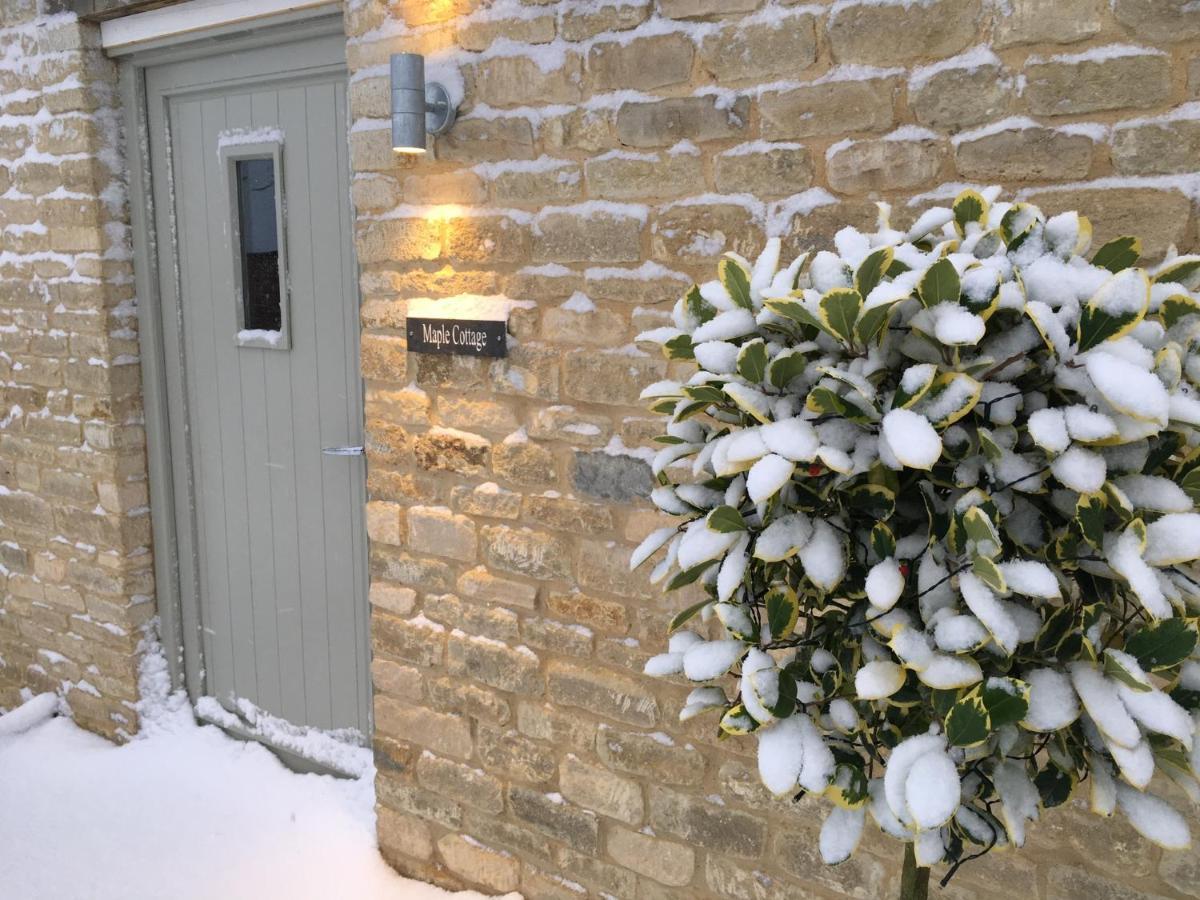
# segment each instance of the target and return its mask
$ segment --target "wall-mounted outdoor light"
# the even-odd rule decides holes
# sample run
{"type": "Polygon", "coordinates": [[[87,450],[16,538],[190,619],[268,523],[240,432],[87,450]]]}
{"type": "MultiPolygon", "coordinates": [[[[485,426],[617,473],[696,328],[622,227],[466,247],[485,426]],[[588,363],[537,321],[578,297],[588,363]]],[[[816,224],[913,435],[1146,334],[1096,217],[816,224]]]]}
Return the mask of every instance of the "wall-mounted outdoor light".
{"type": "Polygon", "coordinates": [[[420,154],[426,152],[426,133],[441,134],[448,130],[455,120],[456,109],[446,88],[438,82],[425,83],[424,57],[415,53],[400,53],[391,55],[390,61],[392,132],[392,146],[397,153],[420,154]]]}

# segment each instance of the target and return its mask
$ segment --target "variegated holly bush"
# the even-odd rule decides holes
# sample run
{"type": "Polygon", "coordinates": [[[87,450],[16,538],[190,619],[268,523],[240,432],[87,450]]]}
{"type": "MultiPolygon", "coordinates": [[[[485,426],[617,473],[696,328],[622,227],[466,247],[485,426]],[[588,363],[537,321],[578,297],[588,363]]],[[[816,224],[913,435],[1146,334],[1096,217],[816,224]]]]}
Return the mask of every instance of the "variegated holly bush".
{"type": "Polygon", "coordinates": [[[703,594],[674,618],[668,652],[650,659],[646,672],[697,681],[680,718],[711,714],[722,735],[754,735],[762,781],[776,796],[821,795],[831,804],[819,841],[824,861],[837,864],[855,851],[868,814],[885,833],[915,845],[917,864],[958,863],[1000,845],[1023,845],[1028,823],[1085,789],[1097,815],[1123,814],[1146,839],[1174,849],[1190,841],[1181,806],[1200,799],[1200,668],[1196,616],[1200,608],[1200,437],[1200,257],[1175,255],[1151,269],[1139,268],[1139,241],[1122,237],[1092,251],[1090,222],[1073,211],[1052,217],[990,191],[959,194],[952,206],[929,209],[906,232],[891,227],[885,205],[875,234],[845,227],[827,249],[780,268],[778,239],[753,264],[730,253],[719,262],[718,279],[692,288],[674,307],[673,324],[639,336],[660,344],[686,380],[658,382],[643,394],[668,421],[655,462],[655,504],[680,520],[649,535],[631,564],[653,566],[651,581],[703,594]]]}

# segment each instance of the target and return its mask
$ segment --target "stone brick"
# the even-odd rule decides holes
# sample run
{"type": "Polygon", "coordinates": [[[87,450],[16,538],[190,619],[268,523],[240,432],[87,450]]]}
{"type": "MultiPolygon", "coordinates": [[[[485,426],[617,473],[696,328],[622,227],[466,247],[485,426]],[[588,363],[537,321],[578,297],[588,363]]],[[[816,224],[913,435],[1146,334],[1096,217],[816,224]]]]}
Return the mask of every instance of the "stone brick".
{"type": "Polygon", "coordinates": [[[747,129],[750,103],[746,98],[740,98],[727,106],[711,96],[698,96],[665,99],[652,101],[631,101],[622,105],[618,111],[616,121],[617,136],[623,145],[638,147],[668,147],[684,139],[700,142],[733,138],[747,129]]]}
{"type": "Polygon", "coordinates": [[[557,474],[553,455],[545,448],[526,439],[523,433],[519,433],[519,438],[510,440],[508,439],[494,446],[492,460],[493,471],[496,476],[521,485],[544,485],[556,482],[557,474]]]}
{"type": "Polygon", "coordinates": [[[472,750],[472,740],[469,722],[461,716],[437,713],[429,710],[401,704],[387,697],[375,697],[375,730],[382,735],[416,743],[436,752],[465,759],[470,757],[472,750]]]}
{"type": "Polygon", "coordinates": [[[586,627],[575,624],[566,624],[543,618],[530,618],[523,621],[523,634],[525,642],[532,647],[563,655],[586,657],[591,654],[592,644],[592,633],[586,627]]]}
{"type": "Polygon", "coordinates": [[[430,594],[425,597],[423,612],[429,618],[453,628],[464,630],[469,633],[485,636],[501,642],[511,642],[517,640],[519,633],[519,618],[515,613],[502,607],[488,605],[482,606],[463,601],[451,594],[430,594]]]}
{"type": "Polygon", "coordinates": [[[610,768],[648,778],[652,783],[678,785],[698,785],[705,779],[705,760],[703,755],[691,745],[680,746],[670,736],[660,733],[650,734],[620,730],[602,726],[599,730],[597,740],[597,755],[610,768]]]}
{"type": "Polygon", "coordinates": [[[399,218],[371,222],[360,230],[357,246],[359,263],[363,265],[392,261],[396,259],[421,260],[435,260],[441,251],[443,226],[442,222],[412,218],[399,218]]]}
{"type": "Polygon", "coordinates": [[[421,468],[455,472],[462,475],[475,475],[486,471],[491,447],[491,443],[481,436],[452,429],[435,428],[417,438],[414,442],[414,457],[421,468]]]}
{"type": "Polygon", "coordinates": [[[445,641],[445,630],[442,626],[420,617],[410,620],[406,620],[378,612],[371,618],[373,639],[379,651],[426,668],[437,666],[441,663],[445,641]]]}
{"type": "Polygon", "coordinates": [[[590,195],[601,199],[642,201],[652,198],[671,198],[694,192],[703,181],[703,170],[700,157],[689,153],[634,153],[618,150],[591,158],[586,162],[585,171],[590,195]]]}
{"type": "Polygon", "coordinates": [[[573,445],[600,446],[607,444],[611,431],[609,420],[605,417],[583,413],[570,406],[551,406],[538,408],[527,430],[530,436],[537,439],[566,441],[573,445]]]}
{"type": "Polygon", "coordinates": [[[452,491],[452,503],[458,511],[470,516],[480,516],[494,518],[511,519],[516,518],[519,514],[522,499],[521,494],[501,488],[494,482],[487,482],[472,488],[461,485],[455,486],[452,491]]]}
{"type": "Polygon", "coordinates": [[[541,681],[538,656],[526,647],[512,648],[494,639],[479,637],[470,637],[460,632],[452,632],[447,645],[447,668],[452,675],[470,678],[504,691],[532,694],[541,694],[541,681]]]}
{"type": "Polygon", "coordinates": [[[1049,867],[1046,895],[1057,900],[1166,900],[1168,895],[1122,884],[1081,866],[1064,864],[1049,867]]]}
{"type": "Polygon", "coordinates": [[[854,63],[879,66],[898,66],[930,58],[946,58],[964,50],[976,39],[980,10],[980,0],[933,0],[933,2],[905,5],[882,5],[864,2],[835,8],[827,24],[827,32],[834,61],[841,63],[854,63]]]}
{"type": "Polygon", "coordinates": [[[739,857],[756,857],[762,854],[766,843],[766,827],[764,821],[741,812],[733,811],[697,798],[650,786],[650,823],[656,832],[664,831],[704,848],[739,857]]]}
{"type": "Polygon", "coordinates": [[[616,775],[606,769],[586,764],[570,753],[559,767],[559,789],[567,799],[597,813],[636,826],[642,822],[644,814],[644,804],[641,788],[636,782],[616,775]]]}
{"type": "Polygon", "coordinates": [[[1176,890],[1186,895],[1198,896],[1200,885],[1200,849],[1194,844],[1188,851],[1164,853],[1158,865],[1158,873],[1165,882],[1176,890]]]}
{"type": "Polygon", "coordinates": [[[467,808],[464,812],[464,827],[470,835],[486,842],[491,845],[508,849],[518,854],[522,862],[527,865],[531,862],[543,864],[549,864],[554,852],[554,845],[545,835],[522,824],[513,824],[492,815],[480,813],[467,808]]]}
{"type": "Polygon", "coordinates": [[[720,83],[752,79],[771,80],[775,78],[794,77],[813,63],[817,56],[817,41],[814,17],[806,13],[781,17],[774,21],[728,27],[706,37],[701,47],[701,62],[703,69],[720,83]]]}
{"type": "Polygon", "coordinates": [[[661,13],[666,17],[679,19],[696,18],[742,12],[749,12],[758,8],[763,0],[659,0],[658,6],[661,13]]]}
{"type": "Polygon", "coordinates": [[[547,692],[551,702],[584,709],[624,723],[650,727],[656,723],[659,713],[658,702],[640,680],[616,671],[561,661],[552,661],[547,668],[547,692]]]}
{"type": "Polygon", "coordinates": [[[475,807],[489,813],[498,814],[504,809],[503,789],[500,781],[480,770],[454,761],[440,758],[427,751],[421,754],[416,766],[417,781],[425,789],[444,796],[458,803],[475,807]]]}
{"type": "Polygon", "coordinates": [[[559,392],[559,370],[560,348],[524,342],[515,347],[511,347],[507,358],[496,360],[489,369],[489,376],[493,389],[499,393],[536,398],[540,400],[557,400],[559,392]]]}
{"type": "Polygon", "coordinates": [[[476,542],[475,525],[469,517],[452,513],[448,508],[415,506],[408,509],[408,546],[414,552],[447,557],[464,562],[474,562],[476,558],[476,542]]]}
{"type": "Polygon", "coordinates": [[[705,864],[705,879],[708,886],[719,895],[734,900],[794,900],[805,895],[795,886],[762,872],[745,868],[731,861],[708,853],[705,864]]]}
{"type": "Polygon", "coordinates": [[[546,599],[546,605],[548,610],[561,618],[582,624],[594,629],[615,633],[623,633],[627,628],[625,608],[622,604],[589,596],[578,591],[570,593],[550,593],[546,599]]]}
{"type": "Polygon", "coordinates": [[[606,346],[620,345],[629,328],[628,320],[615,311],[597,308],[585,296],[582,305],[577,299],[585,295],[575,294],[571,301],[545,310],[542,317],[542,337],[547,340],[561,343],[606,346]]]}
{"type": "Polygon", "coordinates": [[[535,155],[533,133],[530,121],[525,117],[514,116],[483,119],[476,118],[459,121],[446,133],[435,138],[436,157],[443,160],[472,162],[520,159],[532,159],[535,155]]]}
{"type": "Polygon", "coordinates": [[[599,540],[583,540],[580,545],[578,573],[578,581],[581,587],[631,598],[645,598],[655,590],[646,579],[644,568],[634,572],[629,571],[630,548],[599,540]]]}
{"type": "Polygon", "coordinates": [[[566,41],[581,41],[606,32],[630,30],[647,19],[650,12],[650,3],[644,1],[633,3],[614,3],[597,7],[567,8],[562,11],[559,26],[559,33],[566,41]]]}
{"type": "Polygon", "coordinates": [[[562,203],[577,199],[581,193],[581,172],[578,165],[568,160],[541,160],[536,168],[505,168],[496,172],[492,181],[492,192],[497,203],[508,205],[528,205],[535,206],[547,203],[562,203]]]}
{"type": "Polygon", "coordinates": [[[514,816],[555,839],[564,842],[569,846],[584,853],[595,855],[599,849],[599,822],[593,814],[566,803],[560,795],[554,794],[549,795],[518,786],[510,786],[508,790],[509,808],[514,816]]]}
{"type": "Polygon", "coordinates": [[[1026,85],[1024,96],[1029,109],[1034,115],[1065,115],[1126,108],[1146,108],[1160,105],[1168,99],[1171,89],[1170,58],[1160,53],[1149,51],[1119,51],[1120,55],[1095,60],[1085,55],[1056,57],[1046,60],[1031,59],[1026,66],[1026,85]]]}
{"type": "Polygon", "coordinates": [[[510,404],[462,397],[438,397],[437,408],[438,417],[442,425],[453,428],[467,428],[475,430],[508,433],[517,428],[519,424],[517,414],[510,404]]]}
{"type": "Polygon", "coordinates": [[[370,605],[398,616],[406,616],[415,608],[416,592],[410,588],[387,584],[381,581],[376,580],[371,583],[369,593],[370,605]]]}
{"type": "Polygon", "coordinates": [[[572,483],[577,490],[588,495],[615,502],[627,503],[635,499],[648,497],[653,484],[649,466],[644,460],[633,456],[609,453],[605,451],[575,451],[572,483]]]}
{"type": "Polygon", "coordinates": [[[399,504],[382,501],[371,501],[366,504],[366,523],[368,535],[371,540],[398,546],[402,542],[401,533],[401,518],[402,508],[399,504]]]}
{"type": "Polygon", "coordinates": [[[645,90],[681,83],[689,78],[694,52],[694,44],[685,34],[669,33],[622,41],[599,42],[591,45],[588,53],[587,64],[594,90],[602,91],[632,89],[645,90]]]}
{"type": "Polygon", "coordinates": [[[441,256],[450,260],[478,263],[519,262],[528,258],[530,237],[526,226],[509,215],[480,215],[446,220],[441,256]]]}
{"type": "Polygon", "coordinates": [[[1007,183],[1015,181],[1076,180],[1086,177],[1091,167],[1093,143],[1090,137],[1039,127],[1009,129],[958,143],[955,149],[955,163],[959,174],[968,179],[995,180],[1007,183]]]}
{"type": "Polygon", "coordinates": [[[1195,56],[1188,60],[1187,75],[1187,95],[1189,99],[1195,99],[1200,98],[1200,56],[1195,56]]]}
{"type": "Polygon", "coordinates": [[[607,848],[613,859],[623,866],[666,885],[683,886],[689,883],[695,870],[695,853],[692,848],[620,827],[613,827],[608,830],[607,848]]]}
{"type": "Polygon", "coordinates": [[[495,602],[532,610],[536,604],[537,589],[535,586],[494,576],[481,566],[462,574],[456,582],[456,589],[460,595],[482,601],[495,602]]]}
{"type": "Polygon", "coordinates": [[[1190,40],[1200,36],[1200,10],[1188,0],[1113,0],[1112,9],[1117,19],[1140,39],[1154,43],[1171,43],[1190,40]]]}
{"type": "Polygon", "coordinates": [[[856,854],[844,863],[832,867],[822,865],[818,845],[816,829],[804,832],[780,832],[775,842],[775,857],[785,871],[806,882],[812,882],[841,896],[873,900],[885,893],[885,872],[882,864],[867,854],[856,854]]]}
{"type": "Polygon", "coordinates": [[[756,258],[764,243],[762,228],[750,210],[738,203],[696,202],[681,201],[661,210],[652,229],[651,250],[654,258],[663,262],[704,264],[711,265],[711,261],[723,253],[733,251],[749,258],[756,258]]]}
{"type": "Polygon", "coordinates": [[[518,780],[538,784],[546,783],[554,777],[556,766],[554,755],[515,731],[479,726],[479,758],[487,768],[518,780]]]}
{"type": "Polygon", "coordinates": [[[542,44],[553,41],[556,33],[555,15],[543,15],[527,18],[496,19],[477,21],[467,20],[459,24],[457,30],[457,42],[462,49],[476,52],[487,50],[496,39],[503,38],[521,43],[542,44]]]}
{"type": "Polygon", "coordinates": [[[714,177],[717,190],[726,193],[748,192],[758,197],[776,197],[798,193],[811,186],[814,170],[810,153],[805,147],[795,144],[782,143],[771,145],[755,144],[745,145],[717,155],[714,159],[714,177]]]}
{"type": "Polygon", "coordinates": [[[412,203],[445,203],[474,204],[483,202],[487,195],[486,188],[478,174],[468,171],[462,171],[443,173],[420,170],[404,178],[402,195],[405,202],[412,203]]]}
{"type": "Polygon", "coordinates": [[[419,670],[410,666],[404,666],[375,654],[371,664],[372,679],[376,692],[389,695],[404,701],[417,702],[421,701],[422,676],[419,670]]]}
{"type": "Polygon", "coordinates": [[[596,533],[610,530],[613,524],[612,515],[608,507],[587,503],[555,493],[528,496],[525,501],[524,517],[533,523],[557,530],[580,533],[596,533]]]}
{"type": "Polygon", "coordinates": [[[1123,124],[1114,129],[1111,154],[1114,167],[1120,174],[1147,175],[1181,173],[1194,171],[1200,154],[1200,120],[1179,120],[1139,124],[1123,124]]]}
{"type": "Polygon", "coordinates": [[[385,806],[378,806],[377,811],[377,833],[380,846],[385,854],[397,854],[422,860],[430,859],[434,850],[429,829],[425,822],[416,817],[399,813],[385,806]]]}
{"type": "Polygon", "coordinates": [[[366,415],[368,419],[382,418],[404,425],[423,425],[429,422],[429,397],[423,391],[409,387],[396,390],[382,388],[375,385],[368,385],[366,393],[366,415]]]}
{"type": "Polygon", "coordinates": [[[521,734],[537,740],[582,751],[591,752],[595,742],[596,726],[573,711],[557,709],[553,706],[522,702],[517,707],[517,727],[521,734]]]}
{"type": "Polygon", "coordinates": [[[511,709],[507,700],[493,692],[474,684],[467,683],[455,678],[437,678],[428,683],[429,696],[432,704],[446,711],[457,712],[479,719],[483,719],[501,725],[505,724],[511,719],[511,709]]]}
{"type": "Polygon", "coordinates": [[[946,149],[936,140],[916,140],[882,139],[853,142],[841,148],[832,148],[827,164],[827,177],[830,187],[841,193],[864,194],[883,191],[912,189],[933,180],[940,170],[946,149]]]}
{"type": "Polygon", "coordinates": [[[564,359],[564,392],[572,399],[592,402],[625,405],[638,405],[641,389],[665,375],[665,360],[644,355],[637,351],[597,352],[588,349],[567,353],[564,359]]]}
{"type": "Polygon", "coordinates": [[[1102,26],[1103,0],[1010,0],[1008,8],[995,18],[993,44],[998,48],[1031,43],[1071,43],[1085,39],[1098,33],[1102,26]]]}
{"type": "Polygon", "coordinates": [[[636,208],[616,207],[586,215],[572,212],[568,209],[563,211],[552,210],[539,216],[534,229],[533,257],[534,261],[549,261],[558,263],[570,261],[597,262],[632,262],[641,258],[641,213],[636,208]]]}
{"type": "Polygon", "coordinates": [[[598,897],[634,897],[637,891],[637,878],[632,872],[610,863],[601,861],[567,848],[559,848],[555,855],[557,870],[576,882],[591,886],[598,897]]]}
{"type": "Polygon", "coordinates": [[[1189,246],[1193,240],[1192,209],[1190,201],[1182,194],[1173,190],[1150,188],[1112,188],[1038,192],[1027,198],[1049,215],[1068,210],[1085,210],[1094,227],[1093,246],[1098,247],[1109,240],[1124,235],[1137,235],[1142,238],[1144,258],[1152,260],[1158,258],[1173,244],[1180,247],[1189,246]]]}
{"type": "Polygon", "coordinates": [[[540,580],[570,577],[569,546],[563,538],[529,529],[516,529],[505,526],[488,526],[482,530],[485,561],[489,566],[540,580]]]}
{"type": "Polygon", "coordinates": [[[979,66],[946,68],[928,74],[916,73],[910,81],[908,101],[917,122],[933,129],[954,131],[1001,119],[1012,105],[1015,95],[1015,82],[999,64],[984,64],[979,66]]]}
{"type": "Polygon", "coordinates": [[[577,102],[581,97],[581,60],[577,54],[567,53],[560,67],[545,72],[536,61],[528,56],[497,56],[485,59],[473,67],[472,78],[475,96],[479,101],[498,107],[577,102]]]}
{"type": "Polygon", "coordinates": [[[446,834],[437,841],[438,852],[448,869],[470,882],[481,885],[498,892],[508,892],[516,889],[520,881],[520,863],[509,854],[491,849],[469,838],[453,834],[446,834]]]}

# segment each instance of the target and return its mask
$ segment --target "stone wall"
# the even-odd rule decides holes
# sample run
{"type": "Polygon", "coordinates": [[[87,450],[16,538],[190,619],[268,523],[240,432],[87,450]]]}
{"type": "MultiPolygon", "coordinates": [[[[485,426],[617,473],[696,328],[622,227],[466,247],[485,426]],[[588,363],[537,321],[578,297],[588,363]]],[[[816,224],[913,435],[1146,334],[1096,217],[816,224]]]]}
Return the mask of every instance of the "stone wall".
{"type": "Polygon", "coordinates": [[[116,738],[136,730],[137,642],[154,609],[138,344],[114,65],[100,53],[96,28],[78,23],[73,13],[40,12],[34,0],[0,0],[0,708],[18,705],[22,688],[63,692],[79,724],[116,738]]]}
{"type": "MultiPolygon", "coordinates": [[[[769,0],[623,0],[619,2],[356,0],[346,11],[352,86],[354,184],[363,303],[362,367],[366,377],[379,831],[384,854],[402,871],[439,882],[546,898],[782,898],[895,896],[899,844],[872,836],[851,863],[827,869],[816,858],[817,804],[773,802],[758,784],[750,740],[716,743],[714,721],[676,722],[686,685],[642,678],[642,662],[662,647],[666,618],[678,604],[626,570],[631,548],[659,521],[645,500],[655,423],[636,401],[641,387],[669,373],[665,361],[633,343],[637,331],[662,323],[671,303],[727,249],[753,257],[769,234],[784,234],[789,253],[828,241],[840,225],[873,223],[876,199],[894,204],[894,221],[911,221],[910,198],[953,197],[957,183],[1000,184],[1050,211],[1078,207],[1094,218],[1097,242],[1128,231],[1143,235],[1149,256],[1194,244],[1200,163],[1200,33],[1200,9],[1179,0],[849,0],[793,6],[769,0]],[[406,354],[403,326],[407,298],[500,294],[515,301],[509,359],[498,361],[406,354]],[[398,158],[389,149],[387,55],[400,49],[428,53],[431,76],[462,79],[461,119],[425,159],[398,158]]],[[[1032,847],[967,866],[939,897],[1200,897],[1200,856],[1161,855],[1128,828],[1070,808],[1045,816],[1032,847]]]]}

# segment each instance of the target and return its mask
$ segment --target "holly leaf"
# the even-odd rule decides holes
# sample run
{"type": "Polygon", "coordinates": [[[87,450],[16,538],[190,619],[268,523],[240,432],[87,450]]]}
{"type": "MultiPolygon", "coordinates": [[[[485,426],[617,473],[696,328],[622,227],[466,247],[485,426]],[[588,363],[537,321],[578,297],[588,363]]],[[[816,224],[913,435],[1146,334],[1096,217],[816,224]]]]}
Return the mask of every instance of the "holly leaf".
{"type": "Polygon", "coordinates": [[[918,284],[918,295],[923,306],[930,307],[942,302],[957,302],[961,291],[961,283],[955,267],[948,259],[943,258],[930,267],[918,284]]]}
{"type": "Polygon", "coordinates": [[[710,530],[721,533],[729,533],[743,531],[747,529],[746,523],[738,510],[731,506],[725,505],[712,509],[707,518],[707,526],[710,530]]]}
{"type": "Polygon", "coordinates": [[[819,301],[820,316],[826,330],[848,343],[853,341],[855,332],[854,328],[862,303],[862,296],[858,291],[844,288],[829,290],[819,301]]]}
{"type": "Polygon", "coordinates": [[[895,253],[891,247],[885,247],[877,250],[868,255],[860,265],[855,275],[855,287],[862,298],[866,298],[872,290],[876,287],[891,264],[895,253]]]}
{"type": "Polygon", "coordinates": [[[1023,720],[1028,712],[1030,690],[1027,683],[1019,679],[1004,677],[996,677],[987,679],[982,692],[982,698],[992,729],[1023,720]]]}
{"type": "Polygon", "coordinates": [[[759,338],[744,344],[737,357],[737,372],[751,384],[756,384],[762,381],[766,373],[767,361],[767,351],[765,343],[759,338]]]}
{"type": "Polygon", "coordinates": [[[1140,239],[1130,236],[1124,236],[1113,239],[1101,246],[1092,259],[1093,265],[1107,269],[1113,274],[1135,265],[1141,254],[1142,247],[1140,239]]]}
{"type": "Polygon", "coordinates": [[[748,310],[753,308],[750,293],[749,273],[736,260],[726,257],[721,260],[718,266],[718,275],[721,282],[732,299],[735,305],[748,310]]]}
{"type": "Polygon", "coordinates": [[[778,640],[790,635],[796,624],[799,612],[799,605],[797,595],[789,588],[775,589],[767,595],[766,602],[767,623],[772,640],[778,640]]]}
{"type": "Polygon", "coordinates": [[[1136,658],[1145,671],[1160,671],[1177,665],[1189,657],[1197,643],[1197,633],[1193,624],[1182,618],[1172,618],[1159,621],[1143,627],[1128,640],[1125,650],[1136,658]]]}
{"type": "Polygon", "coordinates": [[[975,694],[955,703],[946,717],[945,728],[947,739],[950,745],[962,747],[976,746],[984,742],[991,733],[988,714],[981,697],[975,694]]]}

